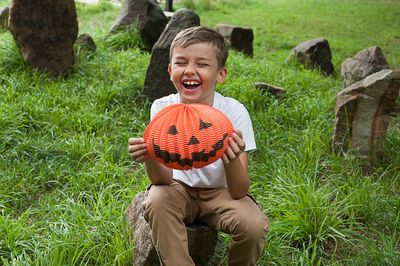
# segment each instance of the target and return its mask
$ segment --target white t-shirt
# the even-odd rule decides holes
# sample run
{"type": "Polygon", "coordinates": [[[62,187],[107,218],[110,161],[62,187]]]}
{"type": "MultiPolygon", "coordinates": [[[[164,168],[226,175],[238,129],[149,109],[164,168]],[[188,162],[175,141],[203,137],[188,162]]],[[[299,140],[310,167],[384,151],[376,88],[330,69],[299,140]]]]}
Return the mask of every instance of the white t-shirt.
{"type": "MultiPolygon", "coordinates": [[[[214,98],[213,104],[212,106],[226,115],[232,123],[235,130],[241,130],[246,147],[245,151],[256,150],[256,146],[253,129],[250,117],[248,112],[244,105],[232,98],[223,96],[216,92],[214,98]]],[[[190,170],[179,170],[173,169],[173,178],[182,182],[192,187],[211,188],[222,187],[226,186],[225,174],[222,159],[218,159],[216,162],[201,168],[193,168],[190,170]]],[[[179,94],[170,94],[170,95],[160,98],[154,101],[151,107],[151,119],[162,109],[172,104],[180,103],[180,99],[179,94]]]]}

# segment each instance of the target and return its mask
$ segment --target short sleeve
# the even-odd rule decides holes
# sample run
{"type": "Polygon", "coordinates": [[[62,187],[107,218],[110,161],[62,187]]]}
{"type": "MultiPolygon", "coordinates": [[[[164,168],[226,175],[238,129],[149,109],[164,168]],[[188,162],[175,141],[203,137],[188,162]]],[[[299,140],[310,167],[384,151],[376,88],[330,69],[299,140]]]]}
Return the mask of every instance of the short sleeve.
{"type": "Polygon", "coordinates": [[[170,94],[170,95],[157,99],[152,103],[150,111],[150,119],[154,119],[152,118],[162,109],[172,104],[178,103],[179,101],[179,95],[177,94],[170,94]]]}
{"type": "Polygon", "coordinates": [[[245,151],[248,151],[256,149],[256,145],[254,133],[251,119],[248,111],[244,105],[235,99],[229,97],[225,97],[218,93],[216,93],[214,100],[213,107],[217,108],[222,112],[229,118],[232,123],[234,129],[242,132],[243,139],[246,145],[245,151]]]}
{"type": "Polygon", "coordinates": [[[249,114],[246,108],[241,104],[240,104],[235,108],[236,110],[232,113],[232,117],[231,120],[233,124],[235,130],[239,130],[242,132],[244,143],[245,141],[246,146],[245,151],[255,150],[256,149],[256,145],[253,128],[251,119],[249,114]]]}
{"type": "Polygon", "coordinates": [[[150,120],[154,119],[153,118],[161,109],[159,102],[159,100],[158,102],[157,100],[153,102],[151,106],[150,113],[150,120]]]}

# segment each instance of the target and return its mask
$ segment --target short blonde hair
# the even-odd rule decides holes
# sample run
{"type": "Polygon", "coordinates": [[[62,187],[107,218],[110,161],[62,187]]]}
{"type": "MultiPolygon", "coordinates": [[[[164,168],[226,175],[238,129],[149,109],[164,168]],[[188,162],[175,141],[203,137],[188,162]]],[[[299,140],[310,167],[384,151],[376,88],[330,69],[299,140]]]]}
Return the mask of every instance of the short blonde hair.
{"type": "Polygon", "coordinates": [[[226,43],[224,38],[221,34],[214,30],[206,27],[200,26],[193,27],[187,28],[181,31],[176,35],[171,44],[170,51],[170,60],[172,59],[173,49],[176,47],[182,47],[184,48],[197,43],[209,43],[217,49],[217,58],[219,69],[223,68],[225,66],[228,55],[228,51],[226,43]]]}

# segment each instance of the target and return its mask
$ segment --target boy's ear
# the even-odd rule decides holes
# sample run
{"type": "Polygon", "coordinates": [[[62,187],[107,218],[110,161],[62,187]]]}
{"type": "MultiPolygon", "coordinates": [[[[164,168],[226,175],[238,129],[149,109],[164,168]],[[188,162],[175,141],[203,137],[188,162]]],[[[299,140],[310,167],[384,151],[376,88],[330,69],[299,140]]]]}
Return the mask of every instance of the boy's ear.
{"type": "Polygon", "coordinates": [[[223,83],[226,78],[226,77],[228,73],[227,69],[224,67],[219,70],[218,71],[217,82],[219,83],[223,83]]]}
{"type": "Polygon", "coordinates": [[[170,76],[171,74],[171,70],[172,72],[171,65],[172,64],[168,64],[168,72],[170,76]]]}

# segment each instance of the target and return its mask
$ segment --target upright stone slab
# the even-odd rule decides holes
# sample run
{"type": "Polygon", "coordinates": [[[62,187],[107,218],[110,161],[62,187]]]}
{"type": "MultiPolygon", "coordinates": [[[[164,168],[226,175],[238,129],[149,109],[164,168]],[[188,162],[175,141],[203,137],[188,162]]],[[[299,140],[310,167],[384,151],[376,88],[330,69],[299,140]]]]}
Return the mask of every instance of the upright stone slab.
{"type": "Polygon", "coordinates": [[[137,26],[139,29],[142,38],[148,50],[151,51],[152,47],[159,37],[163,31],[168,21],[168,20],[159,6],[154,0],[125,0],[121,6],[121,10],[119,15],[114,23],[111,28],[111,34],[116,32],[122,29],[132,26],[137,26]]]}
{"type": "Polygon", "coordinates": [[[332,57],[330,48],[329,44],[327,40],[323,38],[318,38],[304,42],[293,48],[289,56],[289,60],[294,60],[299,64],[303,65],[308,68],[312,68],[320,69],[324,74],[329,75],[335,75],[334,67],[331,61],[332,57]]]}
{"type": "Polygon", "coordinates": [[[6,30],[8,26],[9,11],[9,7],[3,7],[5,8],[0,8],[0,30],[6,30]]]}
{"type": "Polygon", "coordinates": [[[215,29],[218,32],[224,37],[229,47],[236,50],[243,52],[246,56],[253,56],[253,44],[254,36],[252,28],[247,28],[230,25],[224,24],[218,24],[215,29]]]}
{"type": "Polygon", "coordinates": [[[374,46],[369,48],[364,49],[357,53],[353,58],[349,58],[344,61],[341,66],[341,74],[344,79],[344,82],[346,87],[358,81],[363,79],[369,75],[380,71],[384,69],[389,69],[389,65],[380,47],[378,46],[374,46]]]}
{"type": "Polygon", "coordinates": [[[143,94],[147,96],[153,102],[155,99],[177,92],[170,80],[170,77],[168,71],[169,57],[170,47],[173,40],[177,33],[183,29],[200,25],[200,18],[195,12],[188,9],[181,9],[175,13],[169,22],[158,40],[153,47],[150,62],[147,71],[144,86],[143,94]]]}
{"type": "MultiPolygon", "coordinates": [[[[140,192],[134,199],[127,209],[125,215],[127,221],[132,232],[134,244],[133,260],[135,266],[156,266],[160,265],[157,253],[152,242],[151,235],[151,230],[144,218],[144,207],[143,203],[145,196],[145,192],[140,192]]],[[[213,254],[218,238],[218,232],[204,225],[198,224],[194,224],[187,226],[189,252],[196,265],[207,265],[213,254]]]]}
{"type": "Polygon", "coordinates": [[[52,0],[30,1],[32,0],[13,0],[10,12],[9,29],[21,51],[23,57],[28,64],[35,68],[48,71],[50,74],[57,75],[65,73],[74,65],[74,58],[73,45],[76,39],[78,31],[78,24],[74,0],[60,0],[56,1],[52,0]]]}
{"type": "Polygon", "coordinates": [[[353,84],[346,88],[337,95],[335,114],[335,123],[333,141],[333,150],[337,152],[349,150],[354,151],[368,162],[373,162],[377,159],[383,156],[383,145],[390,118],[390,114],[395,108],[395,101],[399,94],[400,84],[400,71],[383,70],[369,76],[362,80],[353,84]]]}

